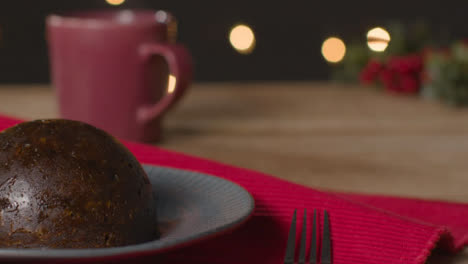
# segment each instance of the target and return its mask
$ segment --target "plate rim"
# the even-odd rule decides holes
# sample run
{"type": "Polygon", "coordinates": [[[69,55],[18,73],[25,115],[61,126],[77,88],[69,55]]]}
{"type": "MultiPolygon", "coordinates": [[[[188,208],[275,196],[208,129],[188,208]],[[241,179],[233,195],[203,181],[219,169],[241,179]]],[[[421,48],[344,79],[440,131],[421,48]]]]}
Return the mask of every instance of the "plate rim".
{"type": "Polygon", "coordinates": [[[39,260],[65,260],[78,259],[82,260],[91,259],[95,260],[104,259],[116,259],[159,254],[185,247],[222,235],[236,229],[248,221],[253,215],[255,207],[255,200],[250,192],[238,184],[232,181],[210,174],[193,170],[170,167],[154,164],[140,163],[143,169],[146,167],[154,167],[176,173],[189,173],[204,177],[208,177],[220,181],[227,183],[236,188],[248,198],[247,211],[244,215],[237,220],[213,229],[193,235],[179,242],[178,241],[155,248],[154,247],[155,240],[143,243],[118,247],[92,249],[94,248],[78,249],[27,249],[5,248],[0,248],[0,260],[8,259],[15,260],[30,260],[34,259],[39,260]]]}

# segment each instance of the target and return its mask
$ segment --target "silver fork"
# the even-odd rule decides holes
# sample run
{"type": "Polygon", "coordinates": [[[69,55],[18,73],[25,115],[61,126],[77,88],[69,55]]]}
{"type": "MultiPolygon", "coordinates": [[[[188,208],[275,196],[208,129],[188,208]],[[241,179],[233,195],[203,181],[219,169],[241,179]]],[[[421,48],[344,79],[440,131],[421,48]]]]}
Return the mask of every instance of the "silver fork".
{"type": "MultiPolygon", "coordinates": [[[[331,255],[331,243],[330,232],[329,217],[328,212],[324,209],[324,219],[323,228],[321,260],[320,264],[332,264],[331,255]]],[[[297,210],[295,210],[293,216],[288,237],[286,252],[284,260],[284,264],[295,264],[296,232],[296,222],[297,210]]],[[[310,251],[309,264],[318,264],[317,251],[317,212],[318,211],[314,210],[313,218],[312,233],[310,247],[310,251]]],[[[307,212],[308,211],[304,210],[303,222],[301,236],[298,264],[306,264],[306,245],[307,229],[306,231],[307,223],[307,212]]]]}

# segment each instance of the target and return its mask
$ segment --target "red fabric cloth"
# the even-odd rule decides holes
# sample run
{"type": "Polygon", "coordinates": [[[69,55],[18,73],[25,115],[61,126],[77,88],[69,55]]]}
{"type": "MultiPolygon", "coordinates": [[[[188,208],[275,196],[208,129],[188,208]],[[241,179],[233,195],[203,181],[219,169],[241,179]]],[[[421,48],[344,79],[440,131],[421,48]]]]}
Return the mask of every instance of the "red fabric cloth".
{"type": "MultiPolygon", "coordinates": [[[[329,211],[332,237],[333,257],[333,264],[386,264],[390,263],[413,264],[423,264],[436,245],[454,253],[468,244],[468,204],[389,197],[325,192],[291,183],[268,175],[178,153],[167,151],[153,146],[124,142],[140,161],[144,163],[189,170],[211,174],[237,183],[247,189],[255,199],[256,207],[253,217],[243,226],[229,233],[191,246],[163,254],[168,263],[181,263],[264,264],[275,264],[282,263],[289,226],[294,209],[306,209],[310,212],[314,209],[329,211]]],[[[21,121],[0,116],[0,131],[21,121]]],[[[320,222],[324,214],[320,214],[320,222]]]]}

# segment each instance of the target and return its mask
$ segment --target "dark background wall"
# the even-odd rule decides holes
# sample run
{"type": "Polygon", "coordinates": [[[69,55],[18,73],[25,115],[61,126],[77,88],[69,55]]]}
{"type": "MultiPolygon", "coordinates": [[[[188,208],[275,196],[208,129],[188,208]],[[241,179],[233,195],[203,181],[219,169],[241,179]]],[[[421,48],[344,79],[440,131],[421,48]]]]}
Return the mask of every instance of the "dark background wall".
{"type": "Polygon", "coordinates": [[[365,38],[366,31],[370,28],[395,19],[405,22],[420,20],[426,21],[431,27],[434,38],[447,42],[457,38],[468,37],[468,1],[419,1],[403,0],[381,1],[374,0],[348,1],[323,1],[301,0],[280,1],[240,0],[214,0],[204,1],[182,0],[127,0],[121,7],[111,7],[103,0],[1,0],[0,8],[0,82],[49,82],[46,42],[44,32],[44,17],[51,12],[97,8],[145,8],[164,9],[176,15],[179,20],[179,41],[185,43],[190,49],[196,62],[196,79],[200,81],[241,80],[296,80],[327,79],[330,68],[320,55],[321,42],[328,36],[337,35],[346,41],[356,38],[365,38]],[[255,51],[247,56],[238,54],[229,44],[227,37],[230,27],[240,21],[252,26],[256,34],[257,42],[255,51]]]}

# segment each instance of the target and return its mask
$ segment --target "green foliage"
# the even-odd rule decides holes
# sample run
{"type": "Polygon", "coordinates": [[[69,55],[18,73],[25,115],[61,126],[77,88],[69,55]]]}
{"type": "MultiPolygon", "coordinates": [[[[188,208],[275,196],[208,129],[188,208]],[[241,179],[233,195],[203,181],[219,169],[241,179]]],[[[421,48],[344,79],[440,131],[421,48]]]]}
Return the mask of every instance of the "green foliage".
{"type": "Polygon", "coordinates": [[[424,87],[424,94],[429,97],[441,100],[451,105],[458,106],[468,106],[468,45],[461,42],[456,42],[451,48],[449,52],[443,53],[439,52],[430,54],[426,60],[425,66],[428,77],[428,81],[424,87]]]}
{"type": "Polygon", "coordinates": [[[357,40],[353,41],[347,45],[347,53],[343,60],[337,64],[332,64],[332,78],[336,80],[350,82],[357,82],[362,71],[366,66],[370,60],[376,60],[385,63],[390,57],[414,54],[425,55],[424,68],[422,73],[424,81],[422,92],[424,96],[445,102],[454,106],[468,106],[468,40],[457,42],[447,49],[443,51],[436,51],[430,48],[438,45],[431,40],[431,34],[426,24],[422,22],[418,22],[410,24],[404,24],[400,22],[391,22],[382,26],[390,33],[391,39],[387,48],[384,52],[374,52],[369,49],[367,45],[366,32],[363,32],[362,37],[357,40]]]}

